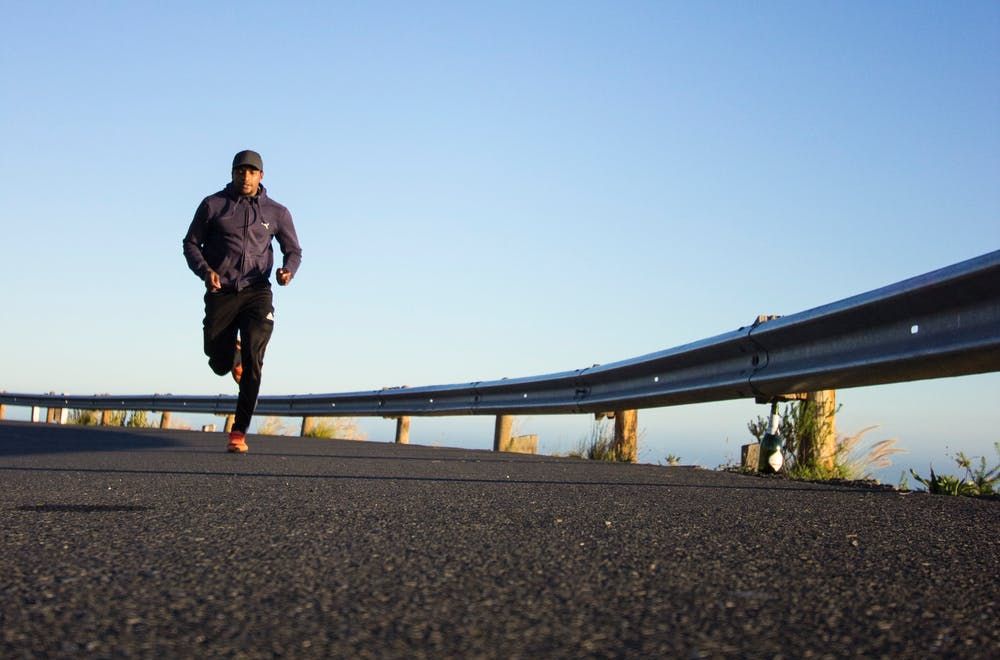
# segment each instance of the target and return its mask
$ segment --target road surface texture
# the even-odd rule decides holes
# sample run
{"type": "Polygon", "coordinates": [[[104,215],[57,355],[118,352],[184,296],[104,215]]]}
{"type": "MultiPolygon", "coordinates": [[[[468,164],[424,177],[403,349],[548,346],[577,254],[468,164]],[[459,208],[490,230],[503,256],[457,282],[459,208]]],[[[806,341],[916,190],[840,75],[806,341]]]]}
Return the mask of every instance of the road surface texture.
{"type": "Polygon", "coordinates": [[[691,468],[617,464],[445,448],[251,435],[249,455],[227,455],[223,433],[89,428],[5,422],[0,423],[0,587],[1,657],[245,657],[456,658],[701,657],[999,657],[1000,502],[800,483],[691,468]]]}

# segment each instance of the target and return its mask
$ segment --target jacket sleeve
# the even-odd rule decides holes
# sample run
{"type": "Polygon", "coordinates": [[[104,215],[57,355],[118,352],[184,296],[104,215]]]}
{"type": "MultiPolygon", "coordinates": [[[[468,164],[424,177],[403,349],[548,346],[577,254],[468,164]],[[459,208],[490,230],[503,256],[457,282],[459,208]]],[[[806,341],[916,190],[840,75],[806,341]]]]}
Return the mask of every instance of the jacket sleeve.
{"type": "Polygon", "coordinates": [[[210,268],[203,253],[208,216],[208,205],[206,201],[202,201],[196,211],[193,219],[183,240],[183,252],[189,267],[200,279],[204,279],[210,268]]]}
{"type": "Polygon", "coordinates": [[[283,209],[283,213],[275,236],[279,244],[283,257],[283,267],[291,272],[294,277],[301,262],[302,252],[292,218],[290,213],[287,209],[283,209]]]}

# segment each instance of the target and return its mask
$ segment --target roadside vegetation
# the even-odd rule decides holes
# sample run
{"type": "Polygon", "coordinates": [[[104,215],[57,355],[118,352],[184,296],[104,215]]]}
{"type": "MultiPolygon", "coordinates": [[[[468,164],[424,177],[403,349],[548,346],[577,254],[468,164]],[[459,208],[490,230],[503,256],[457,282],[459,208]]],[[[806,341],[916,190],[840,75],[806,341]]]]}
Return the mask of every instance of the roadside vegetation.
{"type": "Polygon", "coordinates": [[[267,416],[259,424],[256,433],[261,435],[276,436],[285,436],[293,434],[290,427],[283,422],[281,418],[274,416],[267,416]]]}
{"type": "MultiPolygon", "coordinates": [[[[787,404],[782,412],[778,432],[782,440],[782,451],[784,462],[782,472],[794,479],[811,480],[874,480],[873,471],[888,467],[892,464],[891,456],[906,451],[897,445],[897,439],[887,439],[876,442],[866,447],[860,446],[863,437],[878,426],[870,426],[851,436],[838,436],[830,460],[825,460],[820,454],[820,447],[816,440],[825,426],[832,424],[839,407],[826,413],[819,412],[816,406],[807,401],[798,401],[787,404]]],[[[768,419],[760,416],[748,423],[748,430],[760,442],[768,429],[768,419]]]]}
{"type": "Polygon", "coordinates": [[[922,484],[927,492],[934,494],[977,497],[982,496],[995,496],[999,494],[1000,486],[1000,441],[993,445],[998,457],[998,464],[991,468],[987,468],[987,460],[985,456],[979,457],[978,465],[974,464],[975,457],[967,457],[962,451],[952,457],[960,469],[965,471],[964,477],[935,474],[932,465],[930,471],[930,476],[925,478],[911,469],[910,473],[918,483],[922,484]]]}
{"type": "MultiPolygon", "coordinates": [[[[133,428],[153,428],[158,425],[151,420],[148,411],[110,411],[108,425],[133,428]]],[[[99,425],[101,420],[101,411],[89,410],[70,410],[67,420],[70,424],[89,426],[99,425]]]]}
{"type": "Polygon", "coordinates": [[[589,436],[582,438],[576,448],[568,452],[566,456],[613,462],[631,462],[630,457],[615,444],[615,429],[614,420],[605,418],[594,422],[591,428],[589,436]]]}
{"type": "MultiPolygon", "coordinates": [[[[355,418],[323,418],[314,422],[304,437],[327,439],[358,440],[366,440],[366,435],[359,429],[355,418]]],[[[270,416],[262,420],[257,429],[257,433],[263,435],[296,435],[301,427],[297,424],[285,424],[280,417],[270,416]]]]}
{"type": "Polygon", "coordinates": [[[88,410],[71,410],[68,415],[68,423],[78,425],[91,426],[98,425],[100,418],[100,414],[98,411],[88,410]]]}
{"type": "Polygon", "coordinates": [[[356,440],[361,441],[366,440],[366,435],[358,427],[355,418],[341,418],[324,418],[320,421],[316,421],[312,427],[304,436],[307,437],[325,439],[356,440]]]}

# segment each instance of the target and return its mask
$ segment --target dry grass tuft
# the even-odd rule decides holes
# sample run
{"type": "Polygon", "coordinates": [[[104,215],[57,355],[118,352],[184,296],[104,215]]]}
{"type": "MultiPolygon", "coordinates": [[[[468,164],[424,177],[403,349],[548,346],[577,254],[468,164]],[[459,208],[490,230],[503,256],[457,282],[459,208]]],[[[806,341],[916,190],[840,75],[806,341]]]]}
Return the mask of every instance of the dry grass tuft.
{"type": "Polygon", "coordinates": [[[870,426],[851,436],[842,437],[838,438],[835,456],[835,465],[840,466],[847,479],[867,479],[872,478],[872,471],[889,467],[892,463],[891,456],[906,452],[900,447],[896,446],[898,441],[894,438],[882,440],[874,443],[866,450],[858,450],[858,446],[863,436],[878,426],[870,426]]]}
{"type": "Polygon", "coordinates": [[[287,425],[282,422],[280,418],[273,416],[268,416],[260,423],[257,429],[257,433],[261,435],[278,436],[287,436],[293,434],[287,425]]]}
{"type": "Polygon", "coordinates": [[[306,433],[306,437],[329,439],[352,440],[362,441],[366,439],[366,435],[357,427],[357,421],[353,418],[325,418],[321,421],[317,421],[310,430],[306,433]]]}

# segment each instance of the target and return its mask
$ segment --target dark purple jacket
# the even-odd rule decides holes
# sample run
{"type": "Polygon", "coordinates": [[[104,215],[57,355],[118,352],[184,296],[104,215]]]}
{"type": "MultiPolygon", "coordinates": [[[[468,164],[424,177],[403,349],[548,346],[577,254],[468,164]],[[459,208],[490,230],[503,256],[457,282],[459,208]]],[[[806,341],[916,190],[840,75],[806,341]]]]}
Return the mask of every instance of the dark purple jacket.
{"type": "Polygon", "coordinates": [[[268,198],[262,184],[256,197],[243,197],[234,192],[231,184],[224,189],[205,198],[196,210],[193,220],[183,241],[183,251],[190,269],[203,280],[210,268],[219,274],[222,290],[237,291],[269,280],[273,264],[272,238],[276,238],[283,254],[283,267],[295,274],[301,262],[301,251],[290,212],[284,206],[268,198]]]}

